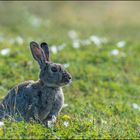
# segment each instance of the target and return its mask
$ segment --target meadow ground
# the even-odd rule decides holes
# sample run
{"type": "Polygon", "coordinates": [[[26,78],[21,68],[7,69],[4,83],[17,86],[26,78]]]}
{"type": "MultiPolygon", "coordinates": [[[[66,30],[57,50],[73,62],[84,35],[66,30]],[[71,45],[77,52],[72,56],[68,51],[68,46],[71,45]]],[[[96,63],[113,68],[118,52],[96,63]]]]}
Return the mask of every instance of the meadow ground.
{"type": "Polygon", "coordinates": [[[0,2],[0,86],[0,99],[4,98],[10,88],[23,81],[31,79],[37,80],[38,76],[39,68],[37,64],[32,58],[29,47],[29,42],[33,40],[41,42],[42,41],[47,41],[50,47],[51,53],[51,59],[55,62],[62,63],[72,75],[73,81],[70,86],[64,87],[65,101],[66,106],[62,111],[55,126],[51,126],[47,129],[39,124],[35,123],[17,122],[7,120],[3,120],[4,124],[0,123],[0,138],[85,138],[83,139],[92,138],[140,138],[140,64],[140,32],[139,28],[140,22],[140,2],[93,2],[12,2],[0,2]]]}

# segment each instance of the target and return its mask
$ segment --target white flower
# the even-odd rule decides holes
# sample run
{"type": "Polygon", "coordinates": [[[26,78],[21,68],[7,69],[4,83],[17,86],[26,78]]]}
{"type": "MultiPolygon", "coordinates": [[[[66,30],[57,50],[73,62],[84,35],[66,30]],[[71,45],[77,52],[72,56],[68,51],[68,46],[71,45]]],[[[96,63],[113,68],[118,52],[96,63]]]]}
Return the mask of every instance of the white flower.
{"type": "Polygon", "coordinates": [[[99,46],[103,43],[107,43],[107,39],[105,38],[103,38],[93,35],[91,37],[90,35],[90,40],[96,44],[98,46],[99,46]]]}
{"type": "Polygon", "coordinates": [[[140,106],[135,103],[132,103],[132,107],[135,109],[139,109],[140,111],[140,106]]]}
{"type": "Polygon", "coordinates": [[[73,40],[78,38],[78,37],[77,33],[73,30],[72,30],[68,32],[68,36],[72,39],[73,39],[73,40]]]}
{"type": "Polygon", "coordinates": [[[8,48],[4,48],[6,49],[2,49],[0,52],[0,54],[4,56],[9,55],[10,51],[10,49],[8,48]]]}
{"type": "Polygon", "coordinates": [[[66,46],[67,45],[63,43],[63,44],[57,46],[55,45],[51,46],[50,49],[52,52],[53,53],[55,54],[59,52],[57,51],[59,51],[63,50],[66,46]]]}
{"type": "Polygon", "coordinates": [[[64,108],[68,106],[68,104],[64,104],[63,107],[64,108]]]}
{"type": "Polygon", "coordinates": [[[115,56],[119,55],[119,50],[115,49],[111,51],[110,54],[115,56]]]}
{"type": "Polygon", "coordinates": [[[94,42],[97,46],[101,45],[101,41],[100,38],[94,35],[90,37],[90,40],[94,42]]]}
{"type": "Polygon", "coordinates": [[[92,120],[91,118],[87,121],[92,122],[93,122],[93,118],[92,120]]]}
{"type": "Polygon", "coordinates": [[[69,122],[68,121],[64,121],[63,125],[64,123],[64,126],[68,127],[69,126],[69,122]]]}
{"type": "Polygon", "coordinates": [[[86,40],[82,40],[80,41],[82,45],[90,45],[91,44],[91,40],[89,39],[84,39],[86,40]]]}
{"type": "Polygon", "coordinates": [[[56,54],[58,51],[56,46],[54,45],[50,47],[50,49],[52,52],[52,53],[56,54]]]}
{"type": "Polygon", "coordinates": [[[60,45],[59,44],[57,48],[59,49],[57,50],[63,50],[66,46],[66,44],[64,43],[60,45]]]}
{"type": "Polygon", "coordinates": [[[0,120],[0,127],[4,126],[4,122],[1,122],[0,120]]]}
{"type": "Polygon", "coordinates": [[[70,64],[66,63],[62,65],[65,67],[63,68],[68,68],[70,66],[68,65],[70,64]]]}
{"type": "Polygon", "coordinates": [[[125,47],[126,43],[125,41],[121,41],[117,43],[117,47],[121,48],[125,47]]]}
{"type": "Polygon", "coordinates": [[[107,121],[106,121],[102,119],[102,121],[101,119],[102,124],[107,124],[107,121]]]}
{"type": "Polygon", "coordinates": [[[18,44],[21,45],[23,44],[23,38],[19,36],[17,36],[16,39],[15,39],[18,44]]]}
{"type": "Polygon", "coordinates": [[[80,44],[79,40],[74,40],[73,43],[73,48],[79,48],[80,46],[80,44]]]}

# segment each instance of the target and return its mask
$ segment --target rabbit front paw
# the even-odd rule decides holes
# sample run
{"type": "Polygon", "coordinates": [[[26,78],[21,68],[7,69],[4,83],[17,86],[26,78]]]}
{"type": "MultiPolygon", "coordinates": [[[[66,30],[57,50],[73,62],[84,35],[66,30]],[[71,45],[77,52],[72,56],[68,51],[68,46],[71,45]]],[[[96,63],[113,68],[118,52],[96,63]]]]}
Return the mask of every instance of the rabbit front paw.
{"type": "Polygon", "coordinates": [[[44,122],[44,125],[47,127],[53,127],[56,122],[56,118],[57,119],[55,115],[48,115],[48,116],[44,122]]]}
{"type": "Polygon", "coordinates": [[[52,121],[54,124],[56,121],[56,116],[51,114],[50,113],[47,117],[48,122],[49,121],[52,121]]]}

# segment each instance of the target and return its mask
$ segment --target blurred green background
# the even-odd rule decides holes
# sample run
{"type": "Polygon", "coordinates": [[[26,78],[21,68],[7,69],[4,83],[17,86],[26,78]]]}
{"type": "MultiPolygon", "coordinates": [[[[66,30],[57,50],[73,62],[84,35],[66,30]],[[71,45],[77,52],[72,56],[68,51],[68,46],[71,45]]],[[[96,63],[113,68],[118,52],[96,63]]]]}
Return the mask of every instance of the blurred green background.
{"type": "Polygon", "coordinates": [[[140,138],[140,83],[140,58],[139,60],[140,52],[140,26],[140,1],[134,1],[77,1],[69,1],[65,2],[61,1],[54,2],[48,1],[19,1],[1,1],[0,4],[0,99],[4,98],[10,88],[23,81],[31,79],[37,80],[38,76],[39,68],[37,64],[32,58],[29,47],[29,43],[33,40],[39,42],[45,41],[49,44],[51,53],[51,59],[55,62],[63,64],[71,74],[73,78],[73,81],[71,85],[64,88],[66,106],[62,111],[55,126],[47,129],[42,126],[35,123],[33,124],[28,124],[25,122],[13,122],[6,120],[4,122],[5,124],[2,129],[0,127],[0,134],[1,138],[130,138],[140,138]]]}
{"type": "Polygon", "coordinates": [[[99,34],[109,36],[110,34],[114,37],[121,37],[138,38],[139,33],[138,30],[140,14],[139,10],[140,2],[136,1],[135,2],[129,1],[111,1],[107,2],[107,1],[102,2],[98,1],[84,2],[54,2],[45,1],[35,2],[8,2],[0,2],[0,15],[1,19],[0,23],[1,27],[24,36],[26,37],[27,30],[28,32],[28,36],[34,34],[34,36],[39,37],[45,39],[49,37],[54,39],[56,35],[58,40],[60,33],[62,37],[63,37],[67,31],[73,29],[77,30],[85,37],[91,34],[99,34]],[[51,29],[52,33],[49,32],[51,29]]]}

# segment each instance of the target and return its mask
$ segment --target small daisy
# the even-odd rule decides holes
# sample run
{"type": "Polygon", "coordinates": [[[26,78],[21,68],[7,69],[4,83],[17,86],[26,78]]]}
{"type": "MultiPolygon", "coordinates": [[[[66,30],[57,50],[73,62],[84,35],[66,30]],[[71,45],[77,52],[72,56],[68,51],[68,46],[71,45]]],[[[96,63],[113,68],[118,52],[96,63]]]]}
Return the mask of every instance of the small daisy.
{"type": "Polygon", "coordinates": [[[117,43],[117,47],[121,48],[125,47],[126,43],[125,41],[121,41],[117,43]]]}
{"type": "Polygon", "coordinates": [[[68,104],[64,104],[63,107],[63,108],[68,107],[68,104]]]}
{"type": "Polygon", "coordinates": [[[90,45],[91,44],[91,40],[89,39],[84,39],[86,40],[81,40],[81,44],[84,45],[90,45]]]}
{"type": "Polygon", "coordinates": [[[60,45],[58,45],[58,49],[59,51],[64,49],[66,46],[66,44],[64,43],[60,45]]]}
{"type": "Polygon", "coordinates": [[[119,55],[120,51],[119,53],[119,50],[115,49],[111,51],[110,54],[115,56],[119,55]]]}
{"type": "Polygon", "coordinates": [[[90,35],[90,40],[96,44],[98,46],[99,46],[103,43],[107,43],[107,39],[105,37],[103,38],[93,35],[91,37],[90,35]]]}
{"type": "Polygon", "coordinates": [[[135,109],[139,109],[140,111],[140,106],[138,104],[134,103],[132,103],[132,107],[135,109]]]}
{"type": "Polygon", "coordinates": [[[76,32],[77,31],[71,30],[68,32],[68,36],[73,40],[78,38],[78,36],[76,32]]]}
{"type": "Polygon", "coordinates": [[[56,46],[54,45],[50,47],[51,52],[55,54],[58,53],[58,50],[56,46]]]}
{"type": "Polygon", "coordinates": [[[2,49],[0,52],[1,55],[6,56],[10,54],[10,49],[8,48],[4,48],[6,49],[2,49]]]}
{"type": "Polygon", "coordinates": [[[17,36],[16,39],[15,39],[18,44],[21,45],[23,44],[23,38],[19,36],[17,36]]]}
{"type": "Polygon", "coordinates": [[[68,127],[69,126],[69,122],[68,121],[64,121],[63,125],[64,123],[64,126],[68,127]]]}
{"type": "Polygon", "coordinates": [[[66,64],[63,64],[64,68],[68,68],[70,65],[68,63],[64,63],[66,64]]]}
{"type": "Polygon", "coordinates": [[[1,122],[0,120],[0,127],[4,126],[4,122],[1,122]]]}
{"type": "Polygon", "coordinates": [[[107,124],[107,121],[106,121],[102,119],[102,121],[101,119],[102,124],[107,124]]]}
{"type": "Polygon", "coordinates": [[[90,40],[96,44],[97,46],[101,45],[101,40],[96,36],[94,35],[90,37],[90,40]]]}
{"type": "Polygon", "coordinates": [[[74,40],[73,43],[73,48],[77,48],[76,49],[80,47],[80,43],[79,40],[74,40]]]}

